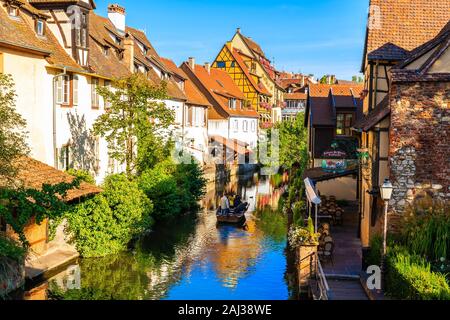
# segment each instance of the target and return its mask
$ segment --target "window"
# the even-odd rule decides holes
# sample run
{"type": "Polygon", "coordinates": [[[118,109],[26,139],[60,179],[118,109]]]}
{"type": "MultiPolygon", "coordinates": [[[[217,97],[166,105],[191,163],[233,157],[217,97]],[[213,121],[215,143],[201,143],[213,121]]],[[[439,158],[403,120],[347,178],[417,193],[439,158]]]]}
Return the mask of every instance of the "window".
{"type": "Polygon", "coordinates": [[[249,121],[245,120],[243,122],[243,130],[244,132],[248,132],[248,122],[249,121]]]}
{"type": "Polygon", "coordinates": [[[229,108],[233,110],[236,110],[236,99],[229,99],[229,108]]]}
{"type": "Polygon", "coordinates": [[[336,134],[339,135],[350,136],[351,134],[351,128],[353,124],[353,114],[348,114],[340,113],[342,114],[337,114],[337,123],[336,134]]]}
{"type": "Polygon", "coordinates": [[[45,25],[44,26],[44,21],[39,19],[37,20],[36,21],[36,31],[37,35],[42,36],[44,35],[45,25]]]}
{"type": "Polygon", "coordinates": [[[70,103],[70,76],[68,75],[64,75],[66,76],[61,76],[57,78],[56,85],[56,89],[57,103],[60,104],[65,105],[69,105],[70,103]]]}
{"type": "Polygon", "coordinates": [[[234,131],[237,132],[238,132],[239,128],[239,124],[238,120],[234,120],[234,131]]]}
{"type": "Polygon", "coordinates": [[[19,12],[18,7],[17,7],[10,5],[8,7],[8,12],[9,16],[13,17],[17,17],[19,14],[19,12]]]}
{"type": "MultiPolygon", "coordinates": [[[[112,90],[112,86],[111,81],[107,80],[104,81],[104,86],[110,91],[112,90]]],[[[111,102],[109,101],[105,101],[105,109],[110,109],[111,107],[111,102]]]]}
{"type": "Polygon", "coordinates": [[[226,63],[223,61],[217,61],[216,64],[217,68],[226,68],[226,63]]]}
{"type": "Polygon", "coordinates": [[[94,142],[94,149],[95,163],[94,170],[97,174],[99,172],[100,168],[100,139],[99,137],[95,137],[94,142]]]}
{"type": "Polygon", "coordinates": [[[109,56],[109,52],[110,48],[108,46],[104,46],[103,49],[103,53],[105,56],[109,56]]]}
{"type": "Polygon", "coordinates": [[[91,83],[91,104],[92,108],[98,109],[99,107],[99,95],[97,91],[97,90],[99,83],[99,79],[95,78],[92,78],[91,83]]]}
{"type": "Polygon", "coordinates": [[[256,121],[252,121],[251,126],[251,130],[252,132],[256,132],[256,121]]]}
{"type": "Polygon", "coordinates": [[[58,169],[64,171],[66,171],[70,169],[71,167],[71,148],[70,144],[64,144],[59,150],[59,160],[58,169]]]}
{"type": "Polygon", "coordinates": [[[73,98],[73,105],[78,105],[78,94],[79,92],[78,87],[79,79],[77,75],[74,75],[72,79],[73,98]]]}
{"type": "Polygon", "coordinates": [[[231,63],[231,67],[235,67],[235,61],[232,61],[231,63]]]}

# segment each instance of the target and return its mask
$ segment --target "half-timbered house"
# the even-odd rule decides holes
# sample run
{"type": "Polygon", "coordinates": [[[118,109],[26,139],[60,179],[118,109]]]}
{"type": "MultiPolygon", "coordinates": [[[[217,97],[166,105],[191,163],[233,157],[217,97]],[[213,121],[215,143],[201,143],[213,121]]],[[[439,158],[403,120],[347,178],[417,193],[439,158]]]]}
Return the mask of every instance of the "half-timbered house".
{"type": "MultiPolygon", "coordinates": [[[[432,166],[433,161],[425,156],[433,154],[433,146],[439,145],[440,135],[448,129],[448,123],[442,120],[448,110],[448,82],[438,74],[447,72],[448,62],[444,53],[445,42],[426,42],[435,38],[450,19],[450,2],[446,0],[416,0],[412,1],[380,0],[370,0],[370,6],[362,68],[365,78],[364,118],[355,124],[355,129],[361,132],[361,152],[368,155],[368,160],[361,167],[361,179],[360,202],[362,222],[361,227],[362,243],[364,247],[369,247],[372,236],[380,231],[382,224],[383,202],[380,196],[379,187],[386,178],[391,178],[394,185],[394,199],[392,203],[391,211],[401,213],[423,183],[442,187],[441,194],[448,194],[448,180],[442,179],[448,172],[448,165],[432,166]]],[[[448,147],[443,146],[442,150],[435,150],[438,159],[448,157],[448,147]]],[[[389,227],[394,227],[399,224],[393,223],[389,227]]]]}

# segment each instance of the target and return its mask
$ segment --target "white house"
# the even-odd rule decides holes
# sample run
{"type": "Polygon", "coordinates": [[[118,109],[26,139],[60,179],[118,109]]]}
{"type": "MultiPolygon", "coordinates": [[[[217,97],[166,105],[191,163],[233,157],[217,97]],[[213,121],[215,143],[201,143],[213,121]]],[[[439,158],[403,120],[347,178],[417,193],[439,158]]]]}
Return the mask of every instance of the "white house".
{"type": "Polygon", "coordinates": [[[208,137],[217,142],[221,137],[223,142],[228,148],[240,153],[242,149],[247,150],[243,152],[256,151],[258,139],[258,123],[259,115],[255,110],[245,107],[244,101],[245,97],[233,80],[225,71],[211,68],[208,63],[203,66],[196,65],[194,59],[190,58],[188,62],[183,63],[180,68],[184,71],[186,75],[206,98],[211,106],[208,113],[208,137]]]}
{"type": "Polygon", "coordinates": [[[197,159],[202,164],[206,163],[207,159],[208,151],[208,109],[211,105],[206,98],[187,76],[184,71],[177,67],[175,63],[169,59],[161,58],[168,69],[172,72],[174,80],[185,95],[187,99],[184,106],[184,111],[182,114],[182,131],[180,139],[180,143],[186,151],[197,159]]]}
{"type": "Polygon", "coordinates": [[[90,171],[99,183],[109,174],[123,171],[123,167],[109,157],[107,142],[102,138],[93,136],[91,132],[92,126],[98,116],[108,109],[96,91],[97,86],[110,86],[113,79],[127,76],[134,72],[143,72],[156,86],[164,81],[167,85],[168,99],[162,102],[175,111],[175,123],[169,130],[174,134],[182,134],[186,97],[173,78],[173,74],[162,62],[143,32],[126,26],[125,9],[117,5],[109,5],[108,10],[108,18],[94,14],[95,2],[86,0],[76,2],[68,1],[10,1],[0,0],[0,71],[11,74],[16,84],[17,98],[17,109],[27,121],[27,128],[32,157],[56,168],[63,170],[70,168],[84,169],[90,171]]]}
{"type": "Polygon", "coordinates": [[[0,57],[3,73],[11,74],[16,86],[17,99],[16,108],[27,121],[28,141],[33,158],[59,169],[63,170],[73,167],[89,170],[100,182],[106,174],[117,169],[108,157],[106,141],[91,135],[90,130],[94,121],[104,110],[103,102],[94,89],[100,85],[109,85],[111,77],[128,74],[128,70],[115,56],[103,57],[101,49],[94,45],[94,40],[89,32],[91,11],[95,7],[92,1],[82,1],[72,9],[79,8],[80,21],[74,33],[70,21],[68,4],[59,4],[53,9],[39,10],[27,3],[0,1],[0,23],[2,27],[0,34],[0,57]],[[108,67],[114,71],[109,72],[108,67]]]}

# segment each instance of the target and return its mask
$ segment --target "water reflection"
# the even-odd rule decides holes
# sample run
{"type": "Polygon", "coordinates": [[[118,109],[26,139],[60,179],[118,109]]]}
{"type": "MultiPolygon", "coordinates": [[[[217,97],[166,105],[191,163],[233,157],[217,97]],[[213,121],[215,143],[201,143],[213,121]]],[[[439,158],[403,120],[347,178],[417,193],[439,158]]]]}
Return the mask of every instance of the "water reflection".
{"type": "Polygon", "coordinates": [[[283,191],[283,187],[286,177],[262,178],[255,173],[244,176],[239,176],[208,186],[208,192],[201,205],[206,209],[195,217],[187,216],[169,224],[158,226],[157,231],[149,235],[138,243],[133,251],[98,259],[83,259],[54,277],[44,287],[36,288],[36,298],[63,299],[114,299],[118,300],[173,299],[288,299],[292,293],[287,283],[289,278],[285,252],[287,223],[286,218],[280,213],[274,211],[283,191]],[[232,191],[241,195],[243,199],[251,204],[251,210],[248,214],[248,226],[246,230],[230,226],[216,226],[215,211],[223,191],[232,191]]]}

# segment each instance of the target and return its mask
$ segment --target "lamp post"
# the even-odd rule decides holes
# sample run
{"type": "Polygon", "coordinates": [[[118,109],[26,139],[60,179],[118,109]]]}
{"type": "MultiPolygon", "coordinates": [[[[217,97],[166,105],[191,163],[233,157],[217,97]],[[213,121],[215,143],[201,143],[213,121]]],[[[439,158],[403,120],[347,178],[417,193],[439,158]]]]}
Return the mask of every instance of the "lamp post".
{"type": "Polygon", "coordinates": [[[382,264],[381,269],[382,267],[383,285],[383,289],[385,289],[385,284],[384,284],[386,268],[387,241],[387,232],[388,226],[387,228],[388,220],[388,206],[389,202],[392,198],[393,186],[389,179],[385,179],[384,183],[383,184],[380,188],[380,190],[381,196],[384,202],[384,212],[383,245],[383,249],[382,264]]]}

